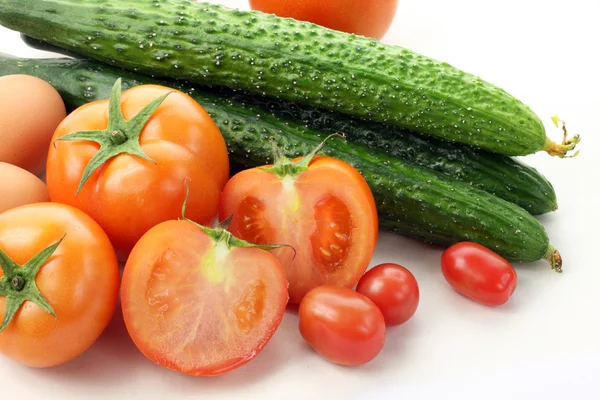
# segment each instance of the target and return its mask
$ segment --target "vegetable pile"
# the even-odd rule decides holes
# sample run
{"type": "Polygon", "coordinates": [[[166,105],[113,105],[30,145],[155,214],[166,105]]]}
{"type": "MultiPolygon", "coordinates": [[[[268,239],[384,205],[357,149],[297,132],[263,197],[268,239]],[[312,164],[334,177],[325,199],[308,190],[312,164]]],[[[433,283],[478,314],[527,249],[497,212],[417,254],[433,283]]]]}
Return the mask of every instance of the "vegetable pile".
{"type": "MultiPolygon", "coordinates": [[[[572,156],[580,137],[569,137],[562,121],[554,120],[565,132],[561,144],[549,140],[539,117],[517,98],[478,77],[397,46],[384,45],[377,40],[263,12],[233,10],[218,5],[181,0],[144,1],[0,0],[0,24],[22,33],[27,44],[71,56],[37,60],[0,56],[0,83],[17,89],[0,92],[0,101],[16,111],[0,113],[0,178],[15,183],[11,194],[0,202],[0,353],[26,365],[45,368],[65,363],[84,353],[97,340],[113,315],[119,294],[127,332],[141,353],[158,365],[190,375],[211,376],[227,373],[253,360],[277,333],[288,304],[299,304],[299,334],[317,353],[333,363],[356,366],[372,361],[382,350],[389,327],[406,323],[416,314],[420,298],[418,282],[408,268],[391,262],[371,267],[380,228],[444,247],[439,271],[458,293],[489,307],[507,303],[518,285],[514,263],[547,260],[552,269],[562,273],[562,260],[536,216],[558,208],[552,184],[539,171],[512,157],[544,152],[562,158],[572,156]],[[38,107],[40,118],[30,121],[16,112],[25,105],[38,107]]],[[[387,25],[370,35],[380,38],[387,25]]]]}

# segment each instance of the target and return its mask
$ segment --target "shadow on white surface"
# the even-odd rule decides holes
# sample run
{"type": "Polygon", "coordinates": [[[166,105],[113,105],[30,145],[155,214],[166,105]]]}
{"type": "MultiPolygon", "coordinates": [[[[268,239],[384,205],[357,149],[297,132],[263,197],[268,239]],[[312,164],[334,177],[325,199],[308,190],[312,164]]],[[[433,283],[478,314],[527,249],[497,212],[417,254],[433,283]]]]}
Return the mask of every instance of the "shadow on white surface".
{"type": "Polygon", "coordinates": [[[115,384],[131,379],[139,365],[146,359],[137,349],[127,333],[119,303],[113,318],[98,341],[86,352],[72,361],[57,367],[42,370],[41,377],[71,385],[76,382],[81,385],[92,386],[115,384]]]}
{"type": "Polygon", "coordinates": [[[222,376],[212,377],[193,377],[163,368],[146,359],[130,338],[126,330],[119,304],[117,311],[111,322],[101,337],[86,353],[69,363],[53,368],[41,370],[29,370],[41,380],[51,380],[53,384],[63,386],[64,390],[71,390],[74,385],[101,391],[108,387],[118,387],[141,378],[146,379],[149,374],[155,379],[162,381],[162,385],[172,387],[174,393],[192,393],[217,391],[259,383],[262,378],[275,372],[288,362],[291,355],[286,349],[286,341],[302,341],[293,320],[298,318],[289,314],[286,323],[282,325],[273,338],[258,356],[248,364],[222,376]]]}

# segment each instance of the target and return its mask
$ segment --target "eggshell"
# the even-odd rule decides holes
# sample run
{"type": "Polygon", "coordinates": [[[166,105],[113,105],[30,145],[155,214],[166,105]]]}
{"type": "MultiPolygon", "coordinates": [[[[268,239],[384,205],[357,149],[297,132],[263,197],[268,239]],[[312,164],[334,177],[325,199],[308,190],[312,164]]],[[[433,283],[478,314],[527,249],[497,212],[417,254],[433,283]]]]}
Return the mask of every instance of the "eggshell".
{"type": "Polygon", "coordinates": [[[65,105],[59,93],[48,83],[39,78],[27,75],[8,75],[0,78],[0,162],[6,162],[21,167],[39,176],[44,170],[50,141],[56,128],[66,116],[65,105]]]}
{"type": "Polygon", "coordinates": [[[16,166],[2,162],[0,162],[0,181],[2,185],[2,193],[0,196],[0,213],[19,206],[34,203],[50,201],[47,187],[44,182],[30,172],[16,166]]]}

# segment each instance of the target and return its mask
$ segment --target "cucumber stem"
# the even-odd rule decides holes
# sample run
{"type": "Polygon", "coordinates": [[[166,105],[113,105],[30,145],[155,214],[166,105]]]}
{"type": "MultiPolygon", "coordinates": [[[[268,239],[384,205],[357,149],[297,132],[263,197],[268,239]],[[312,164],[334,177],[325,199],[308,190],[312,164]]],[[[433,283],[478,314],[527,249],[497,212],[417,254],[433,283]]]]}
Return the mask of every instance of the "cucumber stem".
{"type": "Polygon", "coordinates": [[[563,272],[562,267],[562,262],[563,264],[562,258],[559,251],[554,248],[553,246],[549,245],[545,255],[544,258],[550,263],[551,267],[551,269],[557,271],[555,272],[561,273],[563,272]]]}
{"type": "Polygon", "coordinates": [[[552,156],[557,156],[561,158],[571,158],[576,156],[579,154],[579,150],[572,155],[567,155],[570,151],[574,150],[577,145],[581,140],[580,135],[575,135],[571,138],[568,138],[568,133],[565,121],[559,119],[558,116],[553,116],[552,120],[554,124],[558,127],[560,123],[563,134],[563,139],[561,144],[558,144],[548,138],[547,139],[544,148],[545,151],[552,156]]]}

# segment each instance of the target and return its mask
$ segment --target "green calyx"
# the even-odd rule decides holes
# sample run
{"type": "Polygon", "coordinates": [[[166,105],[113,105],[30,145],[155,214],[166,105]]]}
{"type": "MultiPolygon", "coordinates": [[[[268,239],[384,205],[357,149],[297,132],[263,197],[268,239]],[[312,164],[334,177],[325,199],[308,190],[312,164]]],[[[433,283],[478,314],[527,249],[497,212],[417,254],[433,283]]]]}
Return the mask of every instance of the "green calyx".
{"type": "Polygon", "coordinates": [[[325,145],[325,144],[330,138],[335,136],[343,138],[346,137],[342,134],[332,134],[327,137],[310,153],[295,162],[284,156],[280,148],[272,137],[270,139],[272,142],[274,153],[274,162],[272,166],[268,167],[262,167],[261,169],[275,174],[282,178],[286,176],[295,176],[307,169],[314,158],[325,145]]]}
{"type": "Polygon", "coordinates": [[[56,139],[60,141],[92,141],[99,144],[100,148],[89,161],[82,175],[77,191],[77,195],[94,171],[111,158],[124,153],[138,156],[151,162],[156,163],[142,151],[139,141],[140,135],[144,127],[156,110],[171,92],[159,97],[148,104],[134,117],[128,121],[124,119],[121,108],[121,79],[117,79],[113,87],[109,101],[109,114],[108,125],[105,130],[96,130],[75,132],[56,139]]]}
{"type": "Polygon", "coordinates": [[[292,246],[283,244],[258,244],[245,241],[236,237],[227,230],[233,216],[231,216],[221,222],[217,227],[213,228],[206,227],[195,222],[185,217],[185,213],[187,204],[187,200],[189,193],[189,187],[186,180],[186,196],[182,208],[182,219],[193,224],[199,228],[215,241],[216,244],[224,242],[228,249],[236,247],[256,248],[264,250],[271,250],[284,247],[290,247],[294,252],[294,259],[296,254],[296,250],[292,246]]]}
{"type": "Polygon", "coordinates": [[[0,296],[6,298],[5,302],[6,306],[3,321],[0,327],[0,333],[8,326],[21,306],[26,301],[30,301],[36,304],[54,317],[56,317],[55,313],[52,307],[40,292],[35,282],[35,279],[40,269],[48,260],[58,247],[64,238],[64,236],[60,240],[41,251],[22,266],[17,264],[0,248],[0,268],[2,269],[4,276],[0,278],[0,296]]]}

